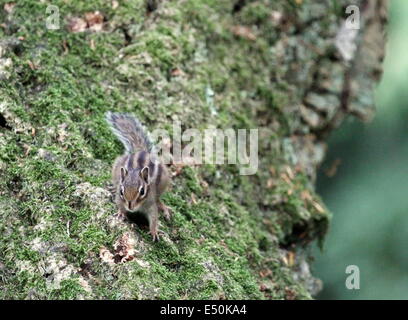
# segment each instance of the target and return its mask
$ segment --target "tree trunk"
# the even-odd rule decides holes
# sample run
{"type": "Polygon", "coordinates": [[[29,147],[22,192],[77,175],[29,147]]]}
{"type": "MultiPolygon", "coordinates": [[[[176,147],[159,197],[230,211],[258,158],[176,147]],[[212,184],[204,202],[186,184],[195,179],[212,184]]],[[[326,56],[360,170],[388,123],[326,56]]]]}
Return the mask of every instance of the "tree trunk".
{"type": "Polygon", "coordinates": [[[309,299],[320,290],[321,283],[310,274],[310,244],[316,240],[322,242],[328,226],[330,215],[314,190],[316,171],[324,156],[326,136],[350,114],[368,121],[373,115],[372,89],[381,75],[387,0],[354,0],[360,11],[360,30],[347,28],[346,1],[217,1],[192,0],[188,1],[53,1],[55,8],[37,0],[5,3],[1,10],[0,74],[0,170],[2,178],[0,182],[0,298],[57,299],[101,298],[122,299],[309,299]],[[240,175],[239,165],[215,164],[171,164],[172,188],[162,199],[173,211],[172,222],[161,219],[162,240],[158,243],[152,242],[143,219],[131,216],[129,221],[120,221],[113,216],[116,211],[109,188],[111,164],[123,149],[106,124],[103,115],[109,110],[134,113],[151,130],[161,128],[173,131],[173,122],[180,122],[183,128],[258,129],[259,165],[255,175],[240,175]]]}

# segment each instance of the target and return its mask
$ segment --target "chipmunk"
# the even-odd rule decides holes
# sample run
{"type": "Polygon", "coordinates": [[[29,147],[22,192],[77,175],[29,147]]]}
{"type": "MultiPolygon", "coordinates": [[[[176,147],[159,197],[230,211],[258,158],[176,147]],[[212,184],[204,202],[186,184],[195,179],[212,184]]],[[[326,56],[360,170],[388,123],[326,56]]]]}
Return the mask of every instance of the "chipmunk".
{"type": "Polygon", "coordinates": [[[124,217],[127,212],[133,212],[140,211],[145,213],[148,219],[150,232],[154,241],[159,240],[158,229],[158,210],[162,211],[166,219],[170,219],[170,209],[160,200],[160,196],[168,187],[170,180],[166,166],[160,163],[153,153],[153,145],[143,128],[141,124],[132,114],[107,112],[106,119],[115,135],[121,141],[125,148],[125,153],[117,158],[114,163],[112,171],[112,179],[116,192],[116,196],[115,201],[118,207],[118,217],[124,217]]]}

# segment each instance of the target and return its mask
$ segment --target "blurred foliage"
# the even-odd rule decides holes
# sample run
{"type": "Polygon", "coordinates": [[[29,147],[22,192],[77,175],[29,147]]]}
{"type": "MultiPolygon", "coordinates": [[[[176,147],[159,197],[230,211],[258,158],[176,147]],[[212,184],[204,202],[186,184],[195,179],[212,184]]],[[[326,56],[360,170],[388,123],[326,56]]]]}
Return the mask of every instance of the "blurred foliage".
{"type": "Polygon", "coordinates": [[[407,237],[408,221],[408,176],[407,172],[408,156],[408,137],[407,133],[408,107],[408,91],[406,87],[408,83],[408,43],[406,39],[408,32],[408,0],[393,0],[390,6],[387,52],[384,64],[384,73],[377,91],[377,112],[375,120],[371,123],[365,124],[351,118],[329,139],[329,152],[320,171],[317,189],[333,213],[331,229],[327,237],[323,252],[316,251],[315,275],[324,281],[324,289],[317,298],[324,299],[408,299],[408,257],[405,246],[407,237]],[[345,272],[347,265],[357,265],[360,270],[360,290],[349,290],[344,286],[347,276],[345,272]],[[328,177],[327,172],[336,162],[340,163],[334,176],[328,177]]]}

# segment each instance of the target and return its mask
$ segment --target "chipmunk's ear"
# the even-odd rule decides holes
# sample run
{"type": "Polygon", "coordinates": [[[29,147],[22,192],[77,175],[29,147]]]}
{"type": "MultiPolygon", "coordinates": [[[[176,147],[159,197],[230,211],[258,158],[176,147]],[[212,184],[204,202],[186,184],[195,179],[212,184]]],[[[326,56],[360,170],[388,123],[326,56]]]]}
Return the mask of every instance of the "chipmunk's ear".
{"type": "Polygon", "coordinates": [[[128,171],[123,167],[122,166],[120,170],[121,174],[121,182],[123,182],[128,173],[128,171]]]}
{"type": "Polygon", "coordinates": [[[143,168],[140,172],[140,176],[146,184],[149,184],[149,169],[147,166],[143,168]]]}

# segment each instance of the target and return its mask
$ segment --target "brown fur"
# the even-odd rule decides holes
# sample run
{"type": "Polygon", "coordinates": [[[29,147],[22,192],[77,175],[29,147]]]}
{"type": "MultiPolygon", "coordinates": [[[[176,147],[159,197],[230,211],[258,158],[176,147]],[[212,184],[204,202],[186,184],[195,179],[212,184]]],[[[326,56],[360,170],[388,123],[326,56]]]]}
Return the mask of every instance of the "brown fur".
{"type": "MultiPolygon", "coordinates": [[[[146,148],[142,145],[133,153],[125,154],[117,158],[114,163],[112,171],[112,180],[116,190],[116,198],[115,200],[119,210],[118,215],[123,216],[128,212],[142,211],[146,214],[148,219],[150,232],[154,240],[159,240],[157,224],[158,222],[158,210],[162,211],[167,219],[170,219],[170,210],[161,202],[160,197],[168,187],[170,180],[167,168],[159,162],[146,148]]],[[[120,114],[116,117],[111,117],[108,121],[115,127],[114,133],[121,135],[121,141],[130,141],[133,149],[143,138],[136,136],[141,132],[145,138],[145,134],[139,129],[129,133],[129,126],[125,121],[129,115],[124,116],[120,114]],[[120,122],[111,123],[116,119],[121,119],[120,122]],[[124,130],[120,129],[124,126],[124,130]]],[[[133,123],[138,123],[131,119],[129,120],[133,123]]]]}

